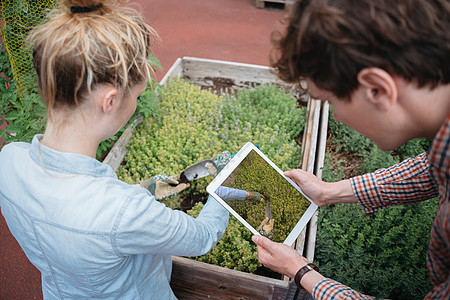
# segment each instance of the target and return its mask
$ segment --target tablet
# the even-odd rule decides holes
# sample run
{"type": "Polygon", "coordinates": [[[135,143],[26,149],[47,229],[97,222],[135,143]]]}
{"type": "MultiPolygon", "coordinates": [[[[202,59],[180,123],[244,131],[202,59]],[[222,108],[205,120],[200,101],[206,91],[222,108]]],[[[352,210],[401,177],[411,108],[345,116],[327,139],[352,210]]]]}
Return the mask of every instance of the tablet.
{"type": "Polygon", "coordinates": [[[291,246],[305,227],[317,209],[317,205],[312,202],[290,178],[286,177],[280,169],[252,143],[248,142],[239,150],[229,162],[207,187],[207,192],[224,207],[252,233],[258,235],[262,234],[277,242],[281,242],[291,246]]]}

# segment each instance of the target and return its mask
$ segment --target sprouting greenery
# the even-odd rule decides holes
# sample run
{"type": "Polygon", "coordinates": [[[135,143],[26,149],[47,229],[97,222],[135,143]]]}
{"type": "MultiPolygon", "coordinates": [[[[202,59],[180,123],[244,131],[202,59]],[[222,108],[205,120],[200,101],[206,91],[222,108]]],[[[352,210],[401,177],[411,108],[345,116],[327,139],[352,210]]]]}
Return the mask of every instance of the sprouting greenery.
{"type": "MultiPolygon", "coordinates": [[[[250,90],[243,90],[234,95],[219,96],[211,91],[203,90],[189,82],[178,78],[169,82],[166,88],[161,90],[156,113],[145,119],[143,123],[134,133],[128,145],[129,151],[125,158],[125,164],[118,169],[119,178],[131,184],[158,174],[170,175],[180,173],[188,166],[226,150],[232,153],[237,152],[246,142],[250,141],[260,146],[262,152],[268,156],[282,171],[300,166],[301,148],[296,144],[296,139],[304,127],[306,116],[305,108],[298,108],[297,100],[284,91],[273,86],[265,86],[250,90]]],[[[226,267],[251,272],[259,265],[254,244],[251,240],[251,232],[232,217],[225,235],[212,251],[196,259],[226,267]]],[[[180,201],[185,197],[194,197],[200,199],[207,199],[206,186],[213,179],[207,177],[193,182],[190,188],[175,196],[161,201],[171,208],[180,208],[180,201]]]]}
{"type": "MultiPolygon", "coordinates": [[[[260,265],[257,254],[256,245],[251,240],[252,233],[243,226],[237,219],[230,215],[229,225],[224,235],[216,246],[211,251],[204,255],[194,258],[199,261],[241,271],[249,272],[251,273],[255,272],[260,265]]],[[[203,203],[200,202],[195,205],[192,210],[188,211],[188,214],[194,217],[197,217],[203,207],[203,203]]]]}
{"type": "MultiPolygon", "coordinates": [[[[202,89],[182,79],[176,79],[168,83],[167,88],[161,90],[159,105],[155,114],[145,119],[143,123],[135,132],[128,145],[129,151],[125,158],[126,164],[118,169],[118,175],[125,181],[131,183],[159,174],[166,174],[170,175],[179,173],[188,166],[226,150],[232,153],[237,152],[246,142],[250,141],[260,146],[262,151],[280,168],[285,170],[299,166],[301,150],[294,139],[303,128],[306,117],[305,110],[297,107],[296,100],[291,96],[273,86],[267,86],[251,91],[241,91],[235,96],[231,95],[219,96],[207,90],[202,89]],[[268,109],[272,114],[267,114],[268,109]],[[295,128],[291,127],[296,124],[295,128]]],[[[202,182],[201,187],[206,188],[207,182],[202,182]]]]}

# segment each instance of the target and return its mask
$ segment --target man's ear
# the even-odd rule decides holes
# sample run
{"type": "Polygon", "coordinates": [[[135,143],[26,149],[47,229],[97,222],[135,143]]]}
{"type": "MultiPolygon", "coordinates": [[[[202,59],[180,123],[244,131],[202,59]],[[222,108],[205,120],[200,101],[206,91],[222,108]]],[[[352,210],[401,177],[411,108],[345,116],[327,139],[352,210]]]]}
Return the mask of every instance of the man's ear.
{"type": "Polygon", "coordinates": [[[398,88],[395,80],[389,73],[382,69],[375,67],[368,67],[370,68],[365,68],[360,71],[357,76],[357,80],[364,90],[364,96],[365,100],[369,101],[375,105],[379,108],[385,110],[392,106],[397,100],[398,94],[398,88]]]}
{"type": "Polygon", "coordinates": [[[117,97],[118,91],[113,87],[111,87],[106,89],[104,93],[102,94],[102,98],[100,99],[101,105],[101,107],[104,113],[108,114],[112,112],[114,108],[118,105],[118,101],[117,97]]]}

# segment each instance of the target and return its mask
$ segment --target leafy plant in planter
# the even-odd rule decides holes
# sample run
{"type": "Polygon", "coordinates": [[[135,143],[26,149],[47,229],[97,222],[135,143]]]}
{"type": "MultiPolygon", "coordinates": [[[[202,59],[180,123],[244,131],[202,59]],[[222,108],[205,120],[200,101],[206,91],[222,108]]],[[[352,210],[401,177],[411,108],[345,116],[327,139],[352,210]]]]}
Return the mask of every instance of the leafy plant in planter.
{"type": "Polygon", "coordinates": [[[394,151],[383,151],[378,148],[374,142],[360,134],[356,131],[340,122],[335,121],[332,117],[332,106],[329,111],[331,111],[329,121],[329,131],[331,134],[331,142],[335,148],[334,153],[342,153],[358,157],[363,159],[362,165],[359,168],[359,174],[362,174],[375,171],[380,168],[388,167],[409,157],[413,157],[426,151],[431,145],[431,141],[426,139],[416,139],[409,141],[394,151]]]}
{"type": "Polygon", "coordinates": [[[38,93],[34,74],[30,75],[28,79],[29,84],[25,88],[19,89],[18,84],[13,75],[8,53],[2,44],[0,44],[0,75],[0,102],[0,119],[2,116],[7,123],[6,131],[0,131],[0,135],[6,143],[17,141],[31,141],[32,137],[37,133],[42,132],[45,126],[46,118],[45,107],[38,93]]]}
{"type": "Polygon", "coordinates": [[[30,31],[33,27],[46,21],[46,10],[55,7],[58,2],[51,0],[46,1],[2,1],[2,9],[0,13],[2,41],[0,45],[0,88],[0,118],[3,118],[6,123],[6,127],[5,131],[0,131],[0,136],[5,143],[17,141],[30,141],[34,134],[44,131],[46,116],[45,107],[41,101],[37,89],[35,74],[32,63],[31,49],[25,45],[25,39],[30,31]]]}
{"type": "MultiPolygon", "coordinates": [[[[258,261],[256,246],[251,240],[252,233],[241,224],[237,219],[230,215],[229,225],[223,237],[213,249],[205,255],[195,258],[196,260],[228,268],[252,273],[256,271],[260,265],[258,261]]],[[[199,202],[190,210],[187,213],[193,217],[197,217],[203,207],[203,203],[199,202]]]]}
{"type": "MultiPolygon", "coordinates": [[[[118,169],[119,178],[131,184],[158,174],[170,175],[180,173],[188,166],[226,150],[232,153],[236,152],[248,141],[258,144],[263,152],[282,169],[286,170],[299,166],[301,151],[295,140],[303,128],[306,118],[305,108],[298,108],[296,99],[273,86],[263,86],[251,91],[242,90],[235,95],[227,95],[219,96],[182,79],[176,79],[168,82],[166,88],[161,91],[156,114],[145,119],[142,125],[137,128],[128,145],[129,151],[125,158],[125,164],[118,169]]],[[[205,189],[211,178],[204,178],[193,182],[191,188],[174,197],[162,201],[169,207],[186,209],[181,202],[193,197],[197,200],[206,200],[207,195],[205,189]]],[[[226,234],[231,235],[229,239],[224,238],[217,244],[218,249],[225,249],[231,241],[245,240],[250,244],[251,233],[239,224],[231,222],[226,234]]],[[[253,262],[249,261],[243,265],[236,260],[234,254],[224,255],[225,261],[220,261],[219,265],[241,270],[250,271],[254,269],[253,264],[257,265],[257,257],[253,255],[253,262]]],[[[218,259],[208,254],[197,259],[214,263],[218,259]]],[[[243,252],[245,247],[234,245],[229,247],[239,248],[243,252]]]]}
{"type": "MultiPolygon", "coordinates": [[[[356,204],[337,205],[333,207],[321,207],[319,214],[315,258],[320,266],[323,274],[364,293],[383,298],[400,299],[422,299],[431,288],[426,267],[426,257],[431,228],[437,209],[437,198],[428,201],[411,205],[386,208],[376,213],[374,218],[365,217],[362,207],[356,204]]],[[[335,181],[345,178],[342,160],[337,162],[338,167],[330,164],[333,155],[341,157],[345,155],[361,158],[361,165],[354,165],[357,174],[362,174],[390,166],[408,157],[413,157],[427,150],[432,142],[422,139],[412,140],[394,151],[384,152],[378,149],[375,144],[355,131],[334,120],[329,119],[331,140],[335,147],[333,153],[327,152],[323,174],[323,178],[328,181],[335,181]]]]}
{"type": "MultiPolygon", "coordinates": [[[[181,79],[177,79],[168,83],[167,88],[162,90],[156,114],[144,120],[143,124],[136,130],[128,145],[129,151],[125,158],[126,164],[118,169],[118,174],[126,182],[137,182],[142,179],[158,174],[174,174],[179,173],[188,166],[226,150],[232,153],[238,151],[246,141],[250,141],[261,146],[262,151],[269,157],[282,169],[295,168],[300,160],[301,150],[295,142],[295,138],[303,128],[306,117],[305,110],[297,108],[295,99],[274,87],[263,87],[254,91],[241,91],[235,96],[219,96],[181,79]],[[273,113],[267,114],[260,106],[272,105],[268,108],[273,113]],[[247,97],[252,94],[254,103],[249,103],[247,97]],[[268,94],[272,98],[266,99],[268,94]],[[270,125],[277,122],[276,126],[270,125]],[[291,129],[292,124],[297,124],[291,129]]],[[[202,188],[206,188],[206,181],[198,180],[193,183],[202,183],[202,188]]]]}
{"type": "Polygon", "coordinates": [[[428,275],[426,267],[426,257],[431,225],[437,212],[437,200],[433,199],[423,203],[406,206],[398,206],[384,209],[378,212],[375,218],[364,217],[364,210],[357,204],[338,205],[334,207],[325,207],[320,209],[316,249],[315,255],[323,274],[367,294],[389,299],[422,299],[432,287],[428,275]]]}

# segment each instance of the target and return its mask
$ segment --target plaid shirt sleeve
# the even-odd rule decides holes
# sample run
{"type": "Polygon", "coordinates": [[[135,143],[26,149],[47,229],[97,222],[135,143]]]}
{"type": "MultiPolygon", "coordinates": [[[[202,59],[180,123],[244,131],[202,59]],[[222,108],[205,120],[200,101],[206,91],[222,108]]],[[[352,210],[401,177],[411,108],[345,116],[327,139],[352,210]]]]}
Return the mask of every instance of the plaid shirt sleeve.
{"type": "MultiPolygon", "coordinates": [[[[408,204],[423,201],[439,195],[438,188],[431,175],[429,162],[425,153],[423,153],[414,158],[411,158],[391,167],[385,169],[381,169],[371,173],[351,178],[352,188],[360,203],[364,208],[366,212],[370,213],[390,206],[408,204]],[[418,190],[417,186],[422,186],[418,190]]],[[[329,279],[324,279],[315,286],[313,292],[314,299],[322,299],[326,300],[337,299],[375,299],[375,297],[364,295],[336,281],[329,279]]]]}
{"type": "Polygon", "coordinates": [[[432,178],[430,170],[430,166],[425,152],[414,158],[410,158],[400,163],[385,169],[380,169],[372,173],[354,177],[350,179],[354,193],[367,213],[371,213],[390,206],[409,204],[430,199],[439,195],[438,187],[436,183],[432,178]]]}
{"type": "Polygon", "coordinates": [[[313,290],[313,295],[312,295],[314,299],[328,300],[335,299],[348,299],[352,300],[361,299],[375,299],[375,297],[365,295],[358,292],[336,281],[329,279],[324,279],[317,284],[316,284],[313,290]]]}

